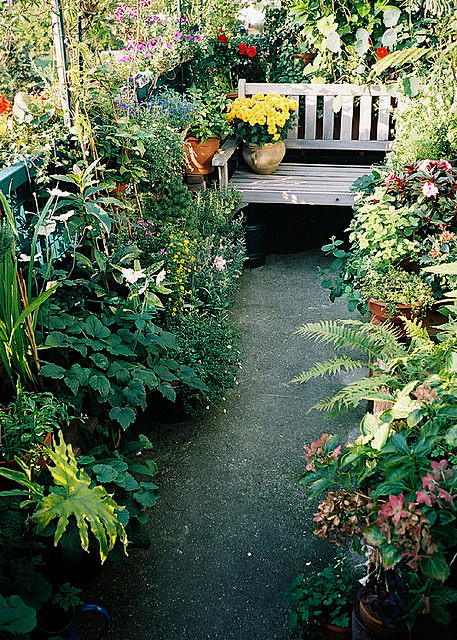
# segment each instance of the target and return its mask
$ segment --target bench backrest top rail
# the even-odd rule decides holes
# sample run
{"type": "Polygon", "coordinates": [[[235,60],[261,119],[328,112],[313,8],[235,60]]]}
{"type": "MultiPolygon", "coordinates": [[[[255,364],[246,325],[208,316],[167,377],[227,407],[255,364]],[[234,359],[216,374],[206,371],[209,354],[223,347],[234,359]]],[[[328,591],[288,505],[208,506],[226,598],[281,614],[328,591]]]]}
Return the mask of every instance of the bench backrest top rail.
{"type": "Polygon", "coordinates": [[[238,97],[244,97],[259,94],[275,93],[292,97],[297,101],[296,123],[289,133],[286,141],[287,148],[308,149],[370,150],[387,151],[391,143],[391,124],[392,98],[387,88],[381,85],[275,83],[250,83],[240,78],[238,85],[238,97]],[[337,97],[341,101],[339,110],[334,111],[334,102],[337,97]]]}

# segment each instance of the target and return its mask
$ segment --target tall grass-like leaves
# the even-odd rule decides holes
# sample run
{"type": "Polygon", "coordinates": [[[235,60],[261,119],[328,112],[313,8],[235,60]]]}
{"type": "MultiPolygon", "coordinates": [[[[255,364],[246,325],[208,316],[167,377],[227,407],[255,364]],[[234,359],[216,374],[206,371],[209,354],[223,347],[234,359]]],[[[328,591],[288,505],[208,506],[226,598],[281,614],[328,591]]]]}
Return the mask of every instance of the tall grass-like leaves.
{"type": "Polygon", "coordinates": [[[10,207],[3,193],[0,190],[0,203],[5,213],[5,217],[0,225],[0,358],[8,380],[11,386],[15,388],[18,379],[24,388],[37,389],[36,375],[39,370],[39,364],[34,335],[38,310],[41,305],[55,290],[59,285],[55,284],[29,303],[27,289],[22,273],[18,268],[16,259],[14,237],[17,233],[13,215],[10,207]]]}

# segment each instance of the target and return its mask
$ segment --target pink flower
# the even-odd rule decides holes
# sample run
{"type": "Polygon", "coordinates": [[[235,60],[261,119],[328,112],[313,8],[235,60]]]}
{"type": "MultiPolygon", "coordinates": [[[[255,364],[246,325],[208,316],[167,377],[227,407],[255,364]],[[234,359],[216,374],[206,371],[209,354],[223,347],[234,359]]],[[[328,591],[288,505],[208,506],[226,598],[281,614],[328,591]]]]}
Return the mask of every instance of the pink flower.
{"type": "Polygon", "coordinates": [[[221,256],[216,256],[214,259],[213,264],[213,268],[214,268],[220,271],[224,270],[226,266],[226,260],[221,256]]]}
{"type": "Polygon", "coordinates": [[[426,160],[421,161],[417,167],[417,171],[426,171],[428,170],[431,163],[432,162],[428,159],[424,159],[426,160]]]}
{"type": "Polygon", "coordinates": [[[424,504],[427,506],[432,507],[432,503],[431,496],[436,497],[432,494],[430,494],[425,491],[422,490],[418,491],[417,490],[416,501],[419,504],[424,504]]]}
{"type": "Polygon", "coordinates": [[[438,239],[440,243],[445,243],[455,239],[456,238],[456,234],[455,233],[444,230],[440,235],[438,239]]]}
{"type": "Polygon", "coordinates": [[[444,159],[440,159],[438,166],[438,169],[447,170],[445,171],[450,171],[452,170],[452,166],[448,161],[444,159]]]}
{"type": "Polygon", "coordinates": [[[384,178],[383,183],[386,186],[396,182],[397,179],[394,173],[390,173],[384,178]]]}
{"type": "Polygon", "coordinates": [[[431,181],[427,181],[422,187],[422,192],[424,196],[428,198],[436,196],[438,193],[438,188],[435,184],[435,183],[431,181]]]}
{"type": "Polygon", "coordinates": [[[443,470],[447,468],[448,462],[446,459],[442,459],[440,462],[434,461],[431,462],[431,465],[432,469],[437,470],[443,470]]]}

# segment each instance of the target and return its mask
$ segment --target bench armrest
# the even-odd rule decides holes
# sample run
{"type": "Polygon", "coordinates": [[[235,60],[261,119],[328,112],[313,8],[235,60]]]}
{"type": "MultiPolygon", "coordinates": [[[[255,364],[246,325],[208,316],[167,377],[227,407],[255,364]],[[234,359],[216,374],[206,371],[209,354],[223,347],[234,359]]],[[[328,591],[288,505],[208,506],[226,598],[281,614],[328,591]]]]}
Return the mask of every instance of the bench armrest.
{"type": "Polygon", "coordinates": [[[233,135],[228,137],[213,157],[212,164],[213,166],[218,168],[220,187],[227,187],[228,183],[228,162],[238,147],[241,141],[241,137],[237,135],[233,135]]]}

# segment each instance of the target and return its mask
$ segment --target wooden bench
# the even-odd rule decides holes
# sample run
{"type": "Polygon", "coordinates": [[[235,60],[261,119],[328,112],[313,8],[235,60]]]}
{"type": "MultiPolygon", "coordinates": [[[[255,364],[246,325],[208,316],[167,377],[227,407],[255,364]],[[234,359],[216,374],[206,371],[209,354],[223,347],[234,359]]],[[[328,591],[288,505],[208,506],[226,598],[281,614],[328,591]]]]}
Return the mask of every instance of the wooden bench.
{"type": "MultiPolygon", "coordinates": [[[[273,175],[256,175],[245,165],[239,165],[230,181],[243,193],[243,205],[251,203],[282,203],[308,205],[352,206],[354,200],[349,188],[355,179],[369,172],[369,167],[358,164],[338,164],[336,158],[339,152],[358,152],[375,151],[385,153],[390,147],[390,126],[392,98],[385,87],[378,85],[320,84],[248,83],[242,78],[238,85],[238,97],[272,93],[289,96],[297,100],[296,122],[285,141],[288,150],[311,151],[324,151],[335,156],[335,161],[328,164],[319,164],[300,161],[288,162],[284,160],[273,175]],[[335,113],[334,100],[340,101],[341,109],[335,113]]],[[[228,162],[238,148],[241,140],[232,135],[214,156],[212,163],[218,169],[220,187],[227,186],[229,179],[228,162]]]]}

